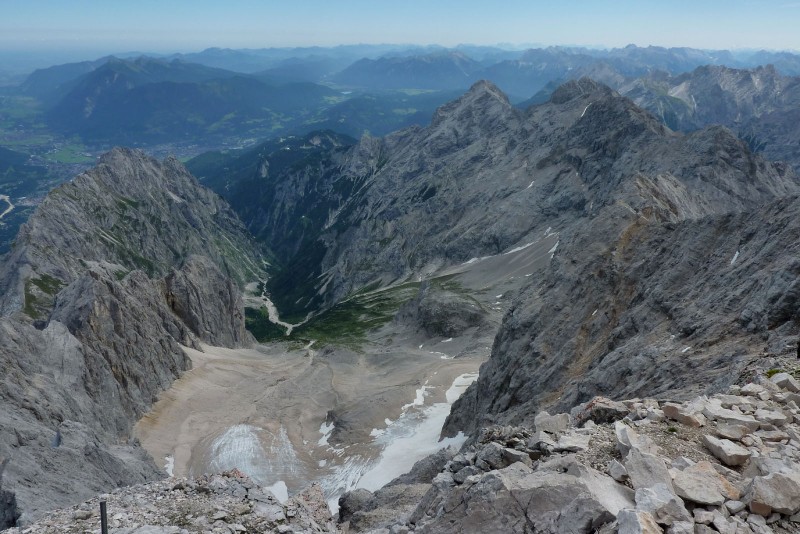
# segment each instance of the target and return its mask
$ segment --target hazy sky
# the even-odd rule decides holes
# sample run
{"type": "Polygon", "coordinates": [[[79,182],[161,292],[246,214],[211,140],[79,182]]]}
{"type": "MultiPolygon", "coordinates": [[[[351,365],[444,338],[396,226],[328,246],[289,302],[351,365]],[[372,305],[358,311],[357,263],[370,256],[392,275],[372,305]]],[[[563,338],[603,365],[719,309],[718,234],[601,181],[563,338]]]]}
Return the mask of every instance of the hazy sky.
{"type": "Polygon", "coordinates": [[[0,0],[0,49],[32,50],[73,49],[104,52],[143,51],[151,52],[194,51],[213,46],[258,48],[262,47],[372,43],[440,44],[444,45],[513,43],[598,45],[614,47],[628,44],[720,48],[800,49],[800,0],[551,0],[547,1],[517,0],[494,2],[471,0],[214,0],[0,0]]]}

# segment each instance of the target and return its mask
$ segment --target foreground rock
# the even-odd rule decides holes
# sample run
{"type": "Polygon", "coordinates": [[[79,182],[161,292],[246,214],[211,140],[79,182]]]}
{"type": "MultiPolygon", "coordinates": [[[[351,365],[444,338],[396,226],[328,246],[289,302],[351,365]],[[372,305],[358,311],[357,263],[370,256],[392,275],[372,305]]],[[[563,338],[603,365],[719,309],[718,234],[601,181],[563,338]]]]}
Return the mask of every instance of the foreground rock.
{"type": "Polygon", "coordinates": [[[414,510],[394,508],[390,499],[380,502],[357,491],[342,498],[349,511],[339,519],[354,532],[393,533],[412,531],[430,533],[452,532],[587,533],[599,532],[692,534],[697,533],[762,534],[800,532],[800,408],[785,376],[771,382],[760,376],[759,383],[733,387],[725,394],[697,398],[684,403],[639,399],[617,403],[617,410],[626,409],[621,421],[595,423],[588,415],[594,412],[595,401],[576,408],[572,414],[538,414],[534,419],[540,426],[529,428],[505,426],[484,430],[478,439],[468,443],[434,476],[414,510]],[[754,421],[738,438],[715,438],[718,429],[730,436],[730,412],[754,421]],[[364,524],[354,521],[364,510],[384,520],[364,524]],[[773,429],[778,413],[786,418],[779,432],[773,429]],[[587,444],[570,450],[557,445],[565,442],[587,444]]]}
{"type": "Polygon", "coordinates": [[[268,532],[306,534],[340,532],[329,512],[320,487],[313,486],[282,505],[269,490],[260,487],[239,471],[233,470],[221,474],[193,479],[172,479],[148,484],[119,489],[71,508],[55,511],[28,527],[9,529],[8,534],[75,534],[100,530],[99,502],[106,500],[111,532],[130,534],[166,534],[268,532]]]}

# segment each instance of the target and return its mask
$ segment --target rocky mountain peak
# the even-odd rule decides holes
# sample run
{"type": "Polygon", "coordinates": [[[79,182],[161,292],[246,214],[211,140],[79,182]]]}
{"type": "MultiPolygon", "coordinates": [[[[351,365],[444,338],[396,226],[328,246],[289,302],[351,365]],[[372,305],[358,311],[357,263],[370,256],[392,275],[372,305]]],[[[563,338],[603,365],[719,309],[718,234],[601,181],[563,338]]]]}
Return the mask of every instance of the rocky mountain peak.
{"type": "Polygon", "coordinates": [[[563,104],[579,97],[584,97],[588,95],[610,96],[616,93],[605,85],[597,82],[590,78],[585,77],[575,80],[571,80],[561,85],[552,93],[550,101],[555,104],[563,104]]]}
{"type": "Polygon", "coordinates": [[[435,129],[443,124],[455,121],[465,125],[472,124],[484,124],[495,119],[514,117],[514,110],[507,96],[494,84],[486,80],[479,80],[463,96],[437,109],[432,120],[431,128],[435,129]]]}
{"type": "Polygon", "coordinates": [[[53,190],[21,230],[16,245],[9,258],[0,269],[0,286],[4,290],[0,300],[0,308],[6,314],[22,309],[32,317],[43,316],[50,309],[57,290],[78,278],[88,265],[107,264],[121,276],[130,271],[140,269],[152,276],[165,276],[173,266],[194,253],[200,253],[211,259],[225,275],[240,283],[257,278],[259,271],[257,256],[242,224],[227,204],[216,194],[200,185],[176,159],[156,160],[137,150],[117,148],[101,157],[97,166],[53,190]]]}

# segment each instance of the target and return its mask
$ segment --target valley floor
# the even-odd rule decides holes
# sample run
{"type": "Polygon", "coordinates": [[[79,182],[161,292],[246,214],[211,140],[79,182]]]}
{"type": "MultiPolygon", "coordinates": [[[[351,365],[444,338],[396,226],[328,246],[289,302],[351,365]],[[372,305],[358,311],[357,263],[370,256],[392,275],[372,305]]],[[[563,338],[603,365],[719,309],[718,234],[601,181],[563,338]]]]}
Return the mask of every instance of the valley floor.
{"type": "MultiPolygon", "coordinates": [[[[547,264],[558,247],[558,234],[549,229],[526,244],[498,255],[474,259],[460,265],[433,271],[426,278],[430,280],[447,280],[488,315],[482,326],[472,327],[452,337],[434,337],[406,319],[394,320],[368,333],[368,340],[357,349],[333,345],[320,348],[318,343],[272,342],[241,350],[204,346],[202,351],[184,348],[194,367],[173,384],[135,428],[135,434],[147,451],[173,476],[195,476],[238,468],[283,499],[319,481],[332,510],[336,510],[340,494],[357,487],[375,490],[409,470],[416,461],[448,445],[458,446],[466,439],[463,435],[439,441],[442,426],[453,403],[477,377],[479,365],[488,358],[496,329],[513,296],[528,279],[547,264]]],[[[269,316],[273,323],[281,324],[276,311],[269,316]]]]}
{"type": "Polygon", "coordinates": [[[359,354],[344,350],[330,351],[323,358],[311,349],[292,349],[283,342],[247,349],[232,349],[204,346],[202,352],[185,347],[194,368],[181,377],[136,427],[136,435],[152,456],[163,461],[166,470],[177,476],[198,475],[237,467],[284,499],[316,481],[321,483],[332,506],[343,491],[361,486],[376,489],[409,469],[414,462],[441,447],[459,443],[458,437],[439,442],[439,432],[452,403],[476,376],[482,357],[447,359],[423,349],[394,350],[359,354]]]}

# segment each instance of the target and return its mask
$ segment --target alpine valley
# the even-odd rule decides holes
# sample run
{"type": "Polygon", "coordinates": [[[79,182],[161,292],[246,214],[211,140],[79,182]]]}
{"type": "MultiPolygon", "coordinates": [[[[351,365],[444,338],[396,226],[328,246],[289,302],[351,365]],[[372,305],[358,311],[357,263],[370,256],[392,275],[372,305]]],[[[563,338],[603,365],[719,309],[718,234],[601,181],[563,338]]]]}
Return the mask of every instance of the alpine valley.
{"type": "Polygon", "coordinates": [[[108,503],[112,533],[252,532],[800,533],[800,156],[798,60],[796,56],[630,47],[608,51],[556,48],[511,51],[485,47],[446,49],[341,47],[321,50],[211,51],[166,58],[109,58],[37,70],[4,98],[34,104],[33,116],[55,134],[106,151],[90,166],[58,167],[23,152],[0,147],[0,171],[14,193],[0,197],[14,214],[21,191],[43,194],[27,210],[0,264],[0,528],[16,533],[99,532],[98,500],[108,503]],[[173,143],[193,147],[182,160],[162,154],[173,143]],[[55,175],[77,170],[69,181],[55,175]]]}

